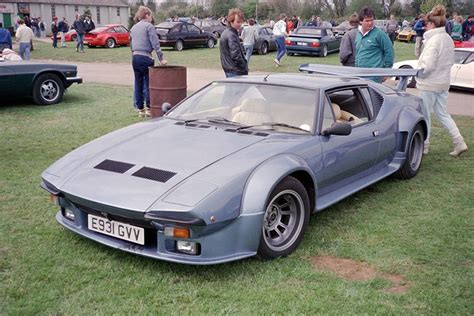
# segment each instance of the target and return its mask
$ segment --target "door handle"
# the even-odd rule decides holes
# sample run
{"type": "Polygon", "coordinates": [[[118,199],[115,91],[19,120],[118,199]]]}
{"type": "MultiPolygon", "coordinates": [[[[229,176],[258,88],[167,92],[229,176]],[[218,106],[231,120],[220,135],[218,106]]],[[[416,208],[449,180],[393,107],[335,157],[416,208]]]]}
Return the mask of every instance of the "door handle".
{"type": "Polygon", "coordinates": [[[374,130],[372,133],[373,137],[378,137],[380,133],[379,134],[379,130],[374,130]]]}

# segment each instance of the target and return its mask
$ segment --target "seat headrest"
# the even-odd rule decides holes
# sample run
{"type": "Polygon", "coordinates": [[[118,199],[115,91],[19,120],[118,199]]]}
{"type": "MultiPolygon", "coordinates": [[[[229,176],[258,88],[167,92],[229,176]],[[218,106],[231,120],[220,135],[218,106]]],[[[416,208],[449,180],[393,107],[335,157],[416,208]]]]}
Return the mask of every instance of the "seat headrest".
{"type": "Polygon", "coordinates": [[[331,103],[332,107],[335,117],[335,120],[339,120],[340,119],[342,114],[341,113],[340,107],[337,104],[333,103],[332,104],[331,103]]]}
{"type": "Polygon", "coordinates": [[[246,98],[248,99],[244,99],[241,103],[241,111],[246,112],[269,113],[269,105],[267,101],[263,99],[259,98],[246,98]]]}

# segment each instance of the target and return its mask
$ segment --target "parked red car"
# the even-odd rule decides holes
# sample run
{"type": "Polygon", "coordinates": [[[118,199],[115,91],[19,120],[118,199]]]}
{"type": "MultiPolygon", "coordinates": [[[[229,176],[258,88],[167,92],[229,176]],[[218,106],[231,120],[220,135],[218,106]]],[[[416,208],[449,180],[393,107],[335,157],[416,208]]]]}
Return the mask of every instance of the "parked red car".
{"type": "Polygon", "coordinates": [[[108,24],[110,25],[101,26],[96,28],[88,33],[86,33],[84,39],[84,43],[90,47],[99,46],[104,46],[108,48],[113,48],[117,45],[129,45],[129,30],[122,25],[116,24],[108,24]]]}
{"type": "MultiPolygon", "coordinates": [[[[73,29],[71,30],[69,30],[65,35],[65,41],[68,42],[75,41],[77,36],[77,34],[75,30],[73,29]]],[[[59,41],[61,40],[61,36],[59,32],[57,35],[58,42],[59,41]]],[[[50,37],[52,41],[53,39],[53,35],[50,37]]]]}

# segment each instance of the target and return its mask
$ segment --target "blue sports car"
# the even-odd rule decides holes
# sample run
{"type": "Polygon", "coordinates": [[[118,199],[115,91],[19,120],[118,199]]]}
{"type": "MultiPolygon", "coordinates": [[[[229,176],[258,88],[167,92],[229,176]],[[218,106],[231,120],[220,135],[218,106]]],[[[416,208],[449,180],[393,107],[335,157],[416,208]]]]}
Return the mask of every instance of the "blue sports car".
{"type": "MultiPolygon", "coordinates": [[[[420,107],[421,100],[404,92],[353,76],[394,76],[406,78],[417,73],[414,69],[376,71],[353,68],[319,68],[313,65],[305,65],[300,69],[311,73],[256,75],[232,78],[213,82],[180,103],[163,117],[136,124],[108,134],[78,148],[57,161],[42,174],[42,187],[48,191],[59,209],[56,220],[69,230],[108,246],[156,259],[189,264],[216,264],[257,255],[266,259],[288,255],[296,249],[302,240],[311,215],[390,175],[406,179],[414,177],[420,168],[427,126],[420,107]],[[327,72],[339,75],[320,75],[315,72],[327,72]]],[[[402,89],[407,80],[401,80],[402,89]]]]}

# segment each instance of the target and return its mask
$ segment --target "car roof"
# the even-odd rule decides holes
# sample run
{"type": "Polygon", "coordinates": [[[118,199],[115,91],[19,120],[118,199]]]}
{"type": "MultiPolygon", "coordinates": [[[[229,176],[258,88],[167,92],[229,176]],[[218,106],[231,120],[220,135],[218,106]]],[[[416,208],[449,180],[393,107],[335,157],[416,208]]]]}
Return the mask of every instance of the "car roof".
{"type": "Polygon", "coordinates": [[[455,50],[465,51],[474,52],[474,47],[458,47],[460,48],[455,48],[455,50]]]}
{"type": "Polygon", "coordinates": [[[296,73],[274,74],[270,74],[252,75],[236,77],[215,81],[218,82],[237,82],[258,84],[258,83],[278,85],[299,88],[310,89],[314,90],[319,89],[330,89],[345,85],[367,85],[368,81],[359,78],[328,75],[316,74],[296,73]]]}
{"type": "Polygon", "coordinates": [[[193,23],[183,22],[184,21],[176,22],[171,21],[169,22],[162,22],[157,25],[155,25],[155,28],[161,28],[170,29],[177,25],[182,24],[190,25],[194,25],[193,23]]]}

